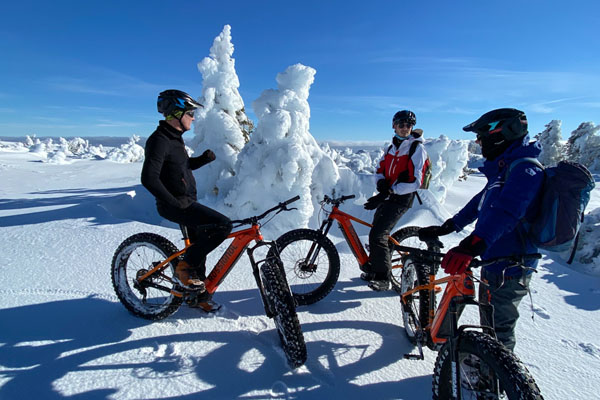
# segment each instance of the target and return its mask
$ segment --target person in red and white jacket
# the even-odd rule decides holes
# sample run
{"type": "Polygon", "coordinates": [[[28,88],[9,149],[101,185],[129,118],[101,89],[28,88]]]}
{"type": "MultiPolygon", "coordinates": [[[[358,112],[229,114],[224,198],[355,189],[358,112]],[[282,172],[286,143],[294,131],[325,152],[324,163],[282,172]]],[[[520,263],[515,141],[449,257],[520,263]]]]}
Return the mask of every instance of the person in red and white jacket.
{"type": "Polygon", "coordinates": [[[370,256],[370,261],[361,267],[362,273],[361,278],[369,282],[369,288],[378,291],[388,290],[390,286],[391,256],[388,239],[389,234],[405,212],[411,207],[417,190],[421,185],[423,177],[423,168],[427,159],[427,154],[423,142],[421,130],[413,130],[416,120],[414,112],[407,110],[401,110],[394,115],[392,125],[395,135],[380,161],[376,173],[378,194],[368,199],[364,206],[368,210],[376,209],[369,236],[370,256]],[[411,157],[409,154],[414,142],[418,142],[411,157]]]}

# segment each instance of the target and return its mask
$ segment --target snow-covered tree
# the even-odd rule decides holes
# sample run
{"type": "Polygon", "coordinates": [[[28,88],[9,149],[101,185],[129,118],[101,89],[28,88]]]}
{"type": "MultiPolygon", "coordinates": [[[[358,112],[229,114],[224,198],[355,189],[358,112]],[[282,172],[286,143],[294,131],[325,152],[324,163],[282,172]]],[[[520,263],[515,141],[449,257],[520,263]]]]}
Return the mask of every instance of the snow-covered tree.
{"type": "Polygon", "coordinates": [[[576,261],[586,265],[586,269],[591,273],[598,274],[600,271],[600,208],[596,208],[585,215],[583,223],[579,232],[580,236],[577,249],[576,257],[576,261]]]}
{"type": "Polygon", "coordinates": [[[468,141],[468,151],[469,153],[477,155],[481,155],[481,147],[475,140],[472,140],[468,141]]]}
{"type": "Polygon", "coordinates": [[[538,158],[543,165],[550,166],[556,165],[560,161],[564,159],[564,147],[561,143],[562,138],[561,131],[561,126],[562,122],[559,120],[553,120],[545,126],[545,130],[534,137],[539,141],[542,148],[542,152],[538,158]]]}
{"type": "Polygon", "coordinates": [[[429,192],[436,198],[439,203],[444,203],[448,189],[454,184],[463,173],[463,170],[467,165],[469,159],[468,144],[466,141],[452,140],[442,134],[438,139],[433,139],[425,141],[425,147],[432,164],[432,175],[429,188],[429,192]]]}
{"type": "Polygon", "coordinates": [[[567,144],[567,152],[569,160],[578,162],[586,166],[591,170],[596,170],[600,169],[600,161],[598,160],[600,157],[600,137],[597,135],[600,130],[600,126],[595,126],[594,122],[584,122],[574,131],[572,133],[567,144]]]}
{"type": "Polygon", "coordinates": [[[225,199],[225,203],[230,207],[227,215],[236,214],[241,217],[253,215],[279,202],[300,194],[301,199],[293,205],[299,210],[287,213],[285,218],[276,218],[273,222],[275,227],[291,229],[306,226],[314,211],[314,203],[330,192],[334,187],[339,177],[336,165],[321,149],[309,131],[310,108],[308,103],[309,89],[314,80],[315,69],[297,63],[277,75],[278,89],[265,90],[253,104],[253,108],[259,120],[250,141],[239,155],[233,187],[225,199]]]}
{"type": "Polygon", "coordinates": [[[199,196],[225,196],[231,187],[231,179],[235,174],[234,168],[238,155],[249,139],[249,135],[253,128],[253,124],[246,115],[243,100],[239,93],[239,80],[235,70],[235,61],[232,57],[234,51],[234,47],[231,41],[231,29],[230,25],[225,25],[220,35],[215,38],[208,57],[204,58],[197,66],[203,77],[203,86],[202,95],[199,101],[204,107],[196,112],[195,119],[194,137],[190,144],[195,154],[200,154],[209,148],[216,154],[216,160],[199,170],[197,182],[199,196]]]}
{"type": "Polygon", "coordinates": [[[128,143],[122,145],[118,148],[116,148],[108,152],[106,159],[116,162],[123,163],[141,162],[144,158],[144,148],[136,143],[140,140],[140,136],[134,135],[129,139],[128,143]]]}
{"type": "Polygon", "coordinates": [[[577,129],[572,132],[568,140],[566,153],[568,160],[581,163],[586,165],[583,159],[588,157],[585,153],[590,151],[586,146],[589,138],[597,133],[600,127],[596,127],[593,122],[582,122],[577,129]]]}

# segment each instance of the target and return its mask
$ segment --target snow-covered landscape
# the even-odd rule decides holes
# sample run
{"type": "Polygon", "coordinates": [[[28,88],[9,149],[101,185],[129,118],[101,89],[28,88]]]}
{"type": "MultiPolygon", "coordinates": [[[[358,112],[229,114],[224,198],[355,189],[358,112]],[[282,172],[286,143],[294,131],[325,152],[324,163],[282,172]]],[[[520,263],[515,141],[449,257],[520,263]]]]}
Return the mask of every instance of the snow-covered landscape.
{"type": "MultiPolygon", "coordinates": [[[[84,138],[37,138],[32,135],[17,141],[0,141],[0,271],[4,286],[0,291],[0,399],[140,399],[195,398],[218,399],[321,399],[326,398],[431,399],[431,379],[436,353],[425,349],[425,361],[405,360],[402,355],[415,351],[403,332],[399,296],[393,291],[373,293],[359,278],[358,266],[339,229],[329,233],[341,256],[341,274],[334,291],[319,303],[297,309],[307,345],[307,364],[293,371],[287,364],[273,322],[265,316],[247,257],[242,258],[214,296],[223,308],[213,315],[183,306],[166,320],[151,322],[130,315],[117,299],[110,278],[110,265],[115,248],[128,237],[139,232],[155,232],[182,246],[180,230],[157,214],[153,198],[139,183],[144,152],[140,137],[133,136],[119,145],[92,145],[84,138]]],[[[266,239],[274,239],[288,230],[303,227],[317,228],[322,217],[319,204],[324,195],[356,194],[354,201],[345,203],[341,209],[369,222],[374,214],[361,206],[375,191],[374,168],[387,143],[319,143],[310,133],[309,89],[315,78],[315,69],[301,64],[291,65],[275,77],[275,88],[266,90],[251,104],[258,121],[248,120],[235,72],[230,30],[227,25],[198,67],[204,81],[200,102],[206,106],[197,112],[194,128],[184,136],[190,153],[200,154],[210,147],[218,157],[214,163],[195,171],[201,202],[235,219],[259,214],[282,201],[299,194],[298,210],[278,215],[262,229],[266,239]]],[[[600,188],[597,183],[589,201],[576,260],[569,266],[560,255],[545,253],[531,284],[531,294],[520,305],[516,352],[537,381],[545,399],[596,399],[600,390],[600,339],[595,330],[600,322],[600,188]]],[[[421,191],[422,205],[416,203],[397,226],[440,224],[460,209],[486,182],[474,169],[482,162],[471,142],[425,133],[426,148],[434,168],[431,187],[421,191]]],[[[541,142],[546,166],[565,158],[586,164],[599,182],[599,127],[586,121],[566,140],[562,138],[560,121],[550,121],[544,132],[529,132],[541,142]]],[[[468,234],[468,230],[444,238],[445,249],[451,248],[468,234]]],[[[208,256],[208,266],[214,265],[228,244],[228,240],[208,256]]],[[[366,229],[356,227],[363,243],[369,241],[366,229]]],[[[466,322],[477,323],[474,311],[463,315],[466,322]]]]}

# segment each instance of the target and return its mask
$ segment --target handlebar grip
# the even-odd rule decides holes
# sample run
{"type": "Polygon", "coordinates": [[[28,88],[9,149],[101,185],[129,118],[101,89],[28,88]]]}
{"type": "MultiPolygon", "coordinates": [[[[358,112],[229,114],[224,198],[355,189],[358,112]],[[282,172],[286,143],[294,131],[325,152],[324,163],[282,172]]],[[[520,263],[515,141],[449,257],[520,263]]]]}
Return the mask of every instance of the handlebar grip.
{"type": "Polygon", "coordinates": [[[342,196],[341,200],[343,201],[355,198],[356,197],[353,193],[352,195],[344,196],[342,196]]]}
{"type": "Polygon", "coordinates": [[[300,196],[298,195],[282,203],[284,206],[292,203],[300,199],[300,196]]]}
{"type": "Polygon", "coordinates": [[[530,254],[525,254],[516,256],[498,257],[486,260],[481,260],[475,259],[471,262],[471,266],[476,268],[479,267],[484,267],[496,263],[496,262],[509,261],[517,262],[521,260],[528,259],[541,259],[543,254],[537,253],[532,253],[530,254]]]}

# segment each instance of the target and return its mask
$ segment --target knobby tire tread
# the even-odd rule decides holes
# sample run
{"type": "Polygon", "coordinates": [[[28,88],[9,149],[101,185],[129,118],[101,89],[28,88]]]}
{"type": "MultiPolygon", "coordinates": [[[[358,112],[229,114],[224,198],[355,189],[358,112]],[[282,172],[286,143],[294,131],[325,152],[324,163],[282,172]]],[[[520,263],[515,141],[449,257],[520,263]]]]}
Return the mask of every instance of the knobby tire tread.
{"type": "MultiPolygon", "coordinates": [[[[416,238],[418,241],[418,231],[422,228],[415,226],[407,226],[409,227],[404,227],[395,232],[391,235],[394,239],[402,245],[409,245],[401,243],[407,239],[416,238]]],[[[390,280],[393,288],[398,291],[400,288],[401,283],[392,271],[390,275],[390,280]]],[[[440,248],[437,246],[427,246],[427,250],[435,252],[439,252],[440,248]]],[[[437,273],[439,268],[439,262],[434,267],[434,272],[437,273]]],[[[395,258],[398,253],[394,249],[395,254],[391,255],[395,258]]],[[[393,248],[393,244],[391,244],[392,249],[393,248]]]]}
{"type": "MultiPolygon", "coordinates": [[[[412,313],[408,308],[417,313],[417,317],[422,330],[428,325],[430,302],[433,301],[433,306],[435,309],[436,298],[431,296],[429,290],[422,290],[407,298],[407,304],[401,303],[403,320],[406,336],[412,344],[417,344],[416,326],[411,333],[413,323],[411,323],[412,313]],[[418,310],[413,309],[413,303],[419,301],[418,310]]],[[[424,268],[420,268],[417,264],[412,263],[403,269],[402,274],[402,283],[404,283],[400,293],[422,285],[426,285],[430,283],[430,277],[426,272],[424,268]]],[[[426,336],[425,331],[422,335],[426,336]]]]}
{"type": "MultiPolygon", "coordinates": [[[[494,338],[479,331],[463,331],[459,340],[459,353],[472,354],[487,364],[495,373],[509,400],[544,400],[535,381],[527,369],[515,354],[494,338]]],[[[433,383],[433,400],[443,400],[452,398],[451,376],[450,347],[448,343],[443,346],[439,352],[434,366],[433,383]]]]}
{"type": "Polygon", "coordinates": [[[270,262],[266,262],[260,267],[262,283],[267,299],[270,303],[269,307],[274,314],[273,318],[279,335],[284,352],[288,361],[292,368],[296,368],[304,364],[307,358],[307,353],[305,341],[295,308],[295,303],[284,276],[279,266],[270,262]]]}
{"type": "MultiPolygon", "coordinates": [[[[162,259],[157,261],[163,261],[178,250],[174,244],[167,239],[157,234],[145,232],[133,235],[122,242],[118,247],[113,256],[111,267],[111,277],[114,289],[121,303],[133,314],[140,317],[151,320],[160,320],[165,318],[177,311],[183,300],[182,298],[168,294],[168,299],[160,308],[144,306],[139,300],[136,288],[132,288],[133,282],[127,282],[127,263],[132,252],[136,249],[143,246],[153,247],[157,252],[162,253],[162,259]]],[[[177,259],[171,262],[171,271],[174,270],[177,259]]]]}

